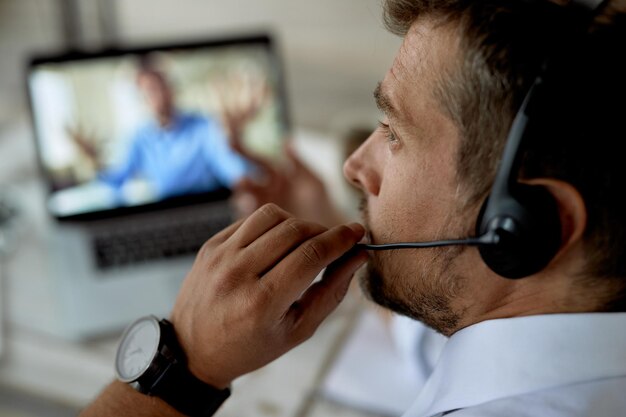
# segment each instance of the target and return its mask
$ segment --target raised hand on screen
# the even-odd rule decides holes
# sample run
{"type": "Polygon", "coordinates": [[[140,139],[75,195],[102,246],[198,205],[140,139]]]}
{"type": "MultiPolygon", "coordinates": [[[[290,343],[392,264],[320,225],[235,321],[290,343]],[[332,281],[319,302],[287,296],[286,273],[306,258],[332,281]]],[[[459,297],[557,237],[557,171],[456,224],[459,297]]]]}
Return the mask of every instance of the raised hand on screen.
{"type": "Polygon", "coordinates": [[[65,125],[65,131],[69,138],[86,157],[97,167],[101,166],[100,157],[100,153],[97,145],[97,141],[94,135],[88,133],[85,128],[79,125],[65,125]]]}
{"type": "Polygon", "coordinates": [[[243,133],[247,124],[254,119],[270,97],[270,89],[266,78],[261,75],[254,75],[250,73],[240,73],[236,71],[213,82],[212,86],[219,104],[224,125],[228,133],[229,143],[234,150],[246,157],[252,157],[243,144],[243,133]]]}

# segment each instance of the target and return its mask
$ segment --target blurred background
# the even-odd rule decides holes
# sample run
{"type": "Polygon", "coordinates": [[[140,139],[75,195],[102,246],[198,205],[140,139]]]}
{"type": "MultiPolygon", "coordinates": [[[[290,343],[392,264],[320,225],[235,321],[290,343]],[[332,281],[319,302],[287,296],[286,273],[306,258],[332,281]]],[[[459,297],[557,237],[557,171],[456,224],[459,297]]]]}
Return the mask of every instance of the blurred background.
{"type": "Polygon", "coordinates": [[[285,63],[294,125],[326,131],[351,119],[355,119],[372,113],[375,109],[370,95],[376,83],[384,74],[399,45],[399,39],[387,33],[381,25],[380,0],[320,0],[316,1],[254,0],[134,0],[130,1],[108,0],[0,0],[0,122],[17,117],[24,111],[25,101],[22,72],[25,60],[31,53],[62,50],[70,47],[97,48],[109,45],[134,46],[204,39],[210,37],[268,29],[277,35],[285,63]]]}
{"type": "MultiPolygon", "coordinates": [[[[349,215],[354,200],[341,176],[341,164],[347,153],[357,145],[376,124],[378,113],[371,94],[377,82],[382,79],[400,44],[400,39],[386,32],[381,23],[381,0],[0,0],[0,323],[0,416],[73,416],[113,378],[112,362],[118,335],[87,341],[67,340],[45,330],[48,322],[45,312],[54,309],[41,250],[42,231],[47,220],[43,211],[30,207],[39,204],[44,192],[40,184],[29,117],[25,81],[27,59],[33,55],[57,53],[75,49],[94,51],[109,47],[145,47],[207,40],[269,31],[273,35],[283,62],[289,113],[297,148],[302,159],[325,183],[334,202],[349,215]]],[[[347,301],[319,331],[315,339],[266,369],[244,378],[240,396],[234,396],[219,413],[224,416],[394,416],[394,407],[343,407],[335,401],[322,402],[320,394],[324,378],[356,323],[363,300],[358,295],[347,301]]]]}

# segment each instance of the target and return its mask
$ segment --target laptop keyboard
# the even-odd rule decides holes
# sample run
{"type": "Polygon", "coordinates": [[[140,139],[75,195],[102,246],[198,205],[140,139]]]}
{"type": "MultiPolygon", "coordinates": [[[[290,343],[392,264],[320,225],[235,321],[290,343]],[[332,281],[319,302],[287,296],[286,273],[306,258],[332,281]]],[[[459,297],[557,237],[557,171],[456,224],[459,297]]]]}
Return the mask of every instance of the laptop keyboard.
{"type": "Polygon", "coordinates": [[[148,226],[129,224],[119,226],[113,229],[100,231],[92,237],[92,244],[97,267],[102,270],[159,259],[171,258],[195,254],[200,248],[204,242],[217,232],[230,224],[231,220],[228,215],[201,219],[187,218],[176,221],[169,220],[159,223],[152,223],[148,226]]]}

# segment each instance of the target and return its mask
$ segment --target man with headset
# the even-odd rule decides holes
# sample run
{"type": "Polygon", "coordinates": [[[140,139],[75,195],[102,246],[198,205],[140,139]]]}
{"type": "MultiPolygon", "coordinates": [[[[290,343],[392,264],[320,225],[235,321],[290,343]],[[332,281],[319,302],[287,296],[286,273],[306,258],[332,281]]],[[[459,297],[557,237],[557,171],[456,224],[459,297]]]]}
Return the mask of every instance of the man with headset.
{"type": "Polygon", "coordinates": [[[363,217],[366,228],[356,224],[328,228],[296,219],[276,206],[267,205],[208,240],[184,283],[170,321],[147,317],[132,324],[122,339],[115,364],[121,382],[112,383],[83,415],[211,416],[230,394],[228,387],[235,378],[263,366],[311,336],[319,324],[343,298],[353,273],[367,262],[367,272],[360,278],[364,289],[377,303],[423,322],[450,337],[432,375],[405,416],[618,416],[626,409],[626,264],[622,257],[626,244],[625,201],[621,195],[626,179],[619,152],[625,129],[626,66],[620,56],[626,36],[626,5],[619,1],[575,1],[565,5],[547,1],[497,0],[477,1],[385,0],[386,26],[405,38],[393,64],[374,94],[385,117],[378,130],[345,162],[345,176],[364,192],[363,217]],[[327,266],[323,280],[312,284],[314,278],[327,266]],[[356,245],[366,234],[369,244],[356,245]]]}

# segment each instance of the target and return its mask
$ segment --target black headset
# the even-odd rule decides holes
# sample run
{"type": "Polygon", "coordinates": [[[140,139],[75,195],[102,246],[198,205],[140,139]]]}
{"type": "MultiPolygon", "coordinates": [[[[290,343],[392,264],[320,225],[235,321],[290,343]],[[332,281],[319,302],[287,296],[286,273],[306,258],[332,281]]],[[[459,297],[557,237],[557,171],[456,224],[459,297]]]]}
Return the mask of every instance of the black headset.
{"type": "MultiPolygon", "coordinates": [[[[547,64],[544,64],[525,97],[512,123],[491,192],[483,204],[476,222],[476,237],[426,242],[415,242],[374,245],[361,244],[356,246],[369,250],[385,250],[415,248],[426,248],[457,245],[477,246],[482,259],[489,268],[500,276],[513,279],[526,277],[542,270],[556,254],[561,244],[561,228],[559,212],[556,201],[545,187],[519,183],[518,179],[523,153],[523,146],[532,134],[532,121],[537,119],[536,112],[542,100],[547,64]]],[[[608,0],[575,0],[567,7],[585,8],[585,13],[591,20],[608,0]]]]}

